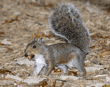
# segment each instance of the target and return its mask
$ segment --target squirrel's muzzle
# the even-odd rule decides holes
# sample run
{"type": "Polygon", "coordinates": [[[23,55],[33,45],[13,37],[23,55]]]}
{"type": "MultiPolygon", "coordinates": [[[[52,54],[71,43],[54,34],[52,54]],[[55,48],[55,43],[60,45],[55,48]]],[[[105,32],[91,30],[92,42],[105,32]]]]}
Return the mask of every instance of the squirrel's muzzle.
{"type": "Polygon", "coordinates": [[[24,56],[27,57],[29,58],[27,59],[32,59],[36,56],[34,54],[28,55],[26,52],[24,56]]]}

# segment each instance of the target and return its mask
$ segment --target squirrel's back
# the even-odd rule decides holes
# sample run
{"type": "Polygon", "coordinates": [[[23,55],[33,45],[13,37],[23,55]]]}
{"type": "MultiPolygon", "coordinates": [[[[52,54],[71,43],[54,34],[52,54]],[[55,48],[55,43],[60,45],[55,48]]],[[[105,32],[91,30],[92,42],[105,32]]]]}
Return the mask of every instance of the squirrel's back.
{"type": "Polygon", "coordinates": [[[90,38],[88,29],[87,29],[83,23],[81,17],[80,19],[80,14],[78,10],[75,8],[74,4],[66,3],[59,5],[58,7],[53,10],[49,18],[49,27],[54,34],[58,36],[62,37],[68,41],[69,43],[73,44],[82,50],[86,53],[90,52],[89,51],[90,43],[90,38]]]}

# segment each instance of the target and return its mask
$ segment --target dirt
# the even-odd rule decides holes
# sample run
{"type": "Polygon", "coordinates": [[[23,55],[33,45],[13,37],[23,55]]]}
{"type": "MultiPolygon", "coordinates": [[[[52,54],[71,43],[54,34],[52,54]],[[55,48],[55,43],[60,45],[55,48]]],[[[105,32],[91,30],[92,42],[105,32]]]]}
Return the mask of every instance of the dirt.
{"type": "Polygon", "coordinates": [[[104,6],[96,5],[90,2],[85,2],[78,0],[73,1],[73,0],[42,0],[1,0],[0,3],[0,58],[0,87],[68,87],[110,87],[110,17],[109,8],[105,10],[104,6]],[[24,57],[24,50],[26,46],[33,39],[34,35],[36,38],[41,37],[44,42],[48,45],[56,43],[64,42],[57,37],[53,35],[49,29],[48,24],[48,17],[54,7],[58,6],[58,4],[63,3],[67,2],[74,3],[75,5],[82,15],[83,16],[81,16],[85,24],[88,28],[90,32],[90,35],[92,39],[91,44],[91,49],[85,60],[85,67],[87,71],[87,75],[85,78],[80,76],[80,77],[76,76],[82,74],[76,69],[68,70],[68,75],[62,75],[62,71],[57,68],[55,68],[49,76],[35,76],[33,75],[34,65],[34,61],[31,61],[24,57]]]}

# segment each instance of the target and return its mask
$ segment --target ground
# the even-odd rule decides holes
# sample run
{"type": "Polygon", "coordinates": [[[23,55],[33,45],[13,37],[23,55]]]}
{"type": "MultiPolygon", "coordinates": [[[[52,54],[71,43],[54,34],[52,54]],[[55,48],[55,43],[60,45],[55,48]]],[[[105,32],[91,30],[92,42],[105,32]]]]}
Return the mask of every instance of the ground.
{"type": "MultiPolygon", "coordinates": [[[[77,0],[78,1],[70,0],[39,0],[1,0],[0,3],[0,87],[68,87],[110,87],[110,15],[109,11],[110,7],[105,10],[105,8],[98,5],[96,5],[90,2],[85,2],[77,0]],[[49,76],[35,76],[33,75],[34,65],[34,61],[31,61],[24,57],[24,50],[27,44],[31,41],[34,36],[37,38],[38,37],[42,37],[42,39],[45,43],[47,45],[63,42],[59,38],[54,36],[50,31],[48,25],[48,17],[51,12],[53,8],[63,2],[67,2],[74,3],[75,5],[82,15],[83,16],[81,16],[85,24],[88,28],[90,32],[90,35],[92,39],[91,44],[91,49],[85,60],[85,67],[87,71],[87,75],[84,79],[84,77],[77,77],[76,75],[82,74],[76,69],[68,70],[68,75],[61,75],[62,71],[56,68],[55,68],[49,76]]],[[[110,1],[108,0],[103,0],[106,1],[110,1]]]]}

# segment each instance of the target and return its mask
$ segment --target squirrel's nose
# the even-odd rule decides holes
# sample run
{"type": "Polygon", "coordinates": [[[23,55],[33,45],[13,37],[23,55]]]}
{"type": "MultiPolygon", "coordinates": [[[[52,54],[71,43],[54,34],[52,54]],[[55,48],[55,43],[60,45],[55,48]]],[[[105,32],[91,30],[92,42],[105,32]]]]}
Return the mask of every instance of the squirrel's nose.
{"type": "Polygon", "coordinates": [[[34,56],[36,55],[31,55],[32,58],[36,57],[34,56]]]}
{"type": "Polygon", "coordinates": [[[25,55],[23,56],[27,57],[29,56],[25,53],[25,55]]]}

